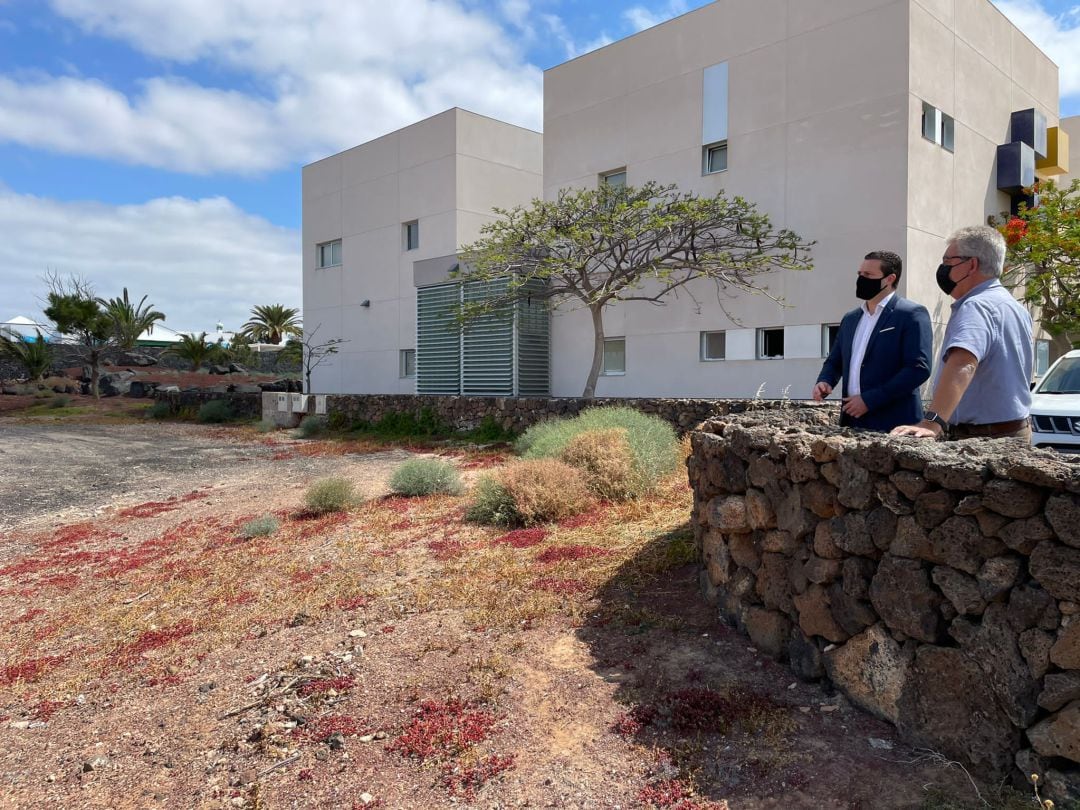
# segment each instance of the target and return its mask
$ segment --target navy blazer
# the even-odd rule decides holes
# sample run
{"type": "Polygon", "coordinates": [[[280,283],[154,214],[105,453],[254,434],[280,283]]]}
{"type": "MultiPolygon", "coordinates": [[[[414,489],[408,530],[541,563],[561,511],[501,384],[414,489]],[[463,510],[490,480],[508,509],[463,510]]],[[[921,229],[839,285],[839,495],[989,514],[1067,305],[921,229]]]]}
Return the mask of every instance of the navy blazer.
{"type": "MultiPolygon", "coordinates": [[[[840,425],[887,432],[898,425],[918,423],[923,417],[920,387],[930,376],[933,339],[928,310],[923,306],[894,295],[886,304],[870,337],[860,371],[861,396],[869,410],[863,417],[857,419],[841,413],[840,425]]],[[[834,387],[843,378],[843,396],[848,396],[847,387],[854,336],[863,312],[860,307],[847,313],[841,322],[839,332],[817,380],[834,387]]]]}

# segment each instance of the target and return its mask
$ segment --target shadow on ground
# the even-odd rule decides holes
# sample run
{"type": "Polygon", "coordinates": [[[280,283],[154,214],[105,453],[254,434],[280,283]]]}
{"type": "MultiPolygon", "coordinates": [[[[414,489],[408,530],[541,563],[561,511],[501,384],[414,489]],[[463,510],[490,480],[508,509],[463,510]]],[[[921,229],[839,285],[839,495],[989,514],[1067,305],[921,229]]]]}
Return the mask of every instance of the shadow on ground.
{"type": "Polygon", "coordinates": [[[639,797],[644,806],[692,808],[722,807],[726,799],[732,810],[747,808],[850,808],[854,810],[882,810],[886,808],[965,808],[975,794],[965,775],[901,744],[891,726],[853,707],[827,683],[799,683],[786,667],[754,651],[746,638],[722,623],[699,589],[699,570],[690,527],[685,525],[653,541],[614,575],[599,592],[600,607],[577,632],[592,654],[595,673],[617,686],[616,699],[626,706],[614,729],[629,741],[653,750],[654,761],[650,780],[639,797]]]}

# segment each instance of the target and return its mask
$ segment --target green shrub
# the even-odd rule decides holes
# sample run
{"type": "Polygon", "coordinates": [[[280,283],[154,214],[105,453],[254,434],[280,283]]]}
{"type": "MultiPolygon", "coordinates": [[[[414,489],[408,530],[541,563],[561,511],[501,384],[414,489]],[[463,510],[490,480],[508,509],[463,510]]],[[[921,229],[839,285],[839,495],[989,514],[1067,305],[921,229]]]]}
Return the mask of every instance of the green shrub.
{"type": "Polygon", "coordinates": [[[632,408],[619,406],[587,409],[577,417],[543,422],[528,429],[514,446],[524,458],[559,458],[573,438],[583,433],[616,429],[625,430],[626,441],[633,456],[635,474],[640,482],[638,494],[675,469],[679,461],[679,445],[674,430],[668,423],[656,416],[643,413],[632,408]]]}
{"type": "Polygon", "coordinates": [[[49,403],[47,408],[54,409],[67,407],[71,402],[70,396],[62,395],[58,395],[49,403]]]}
{"type": "Polygon", "coordinates": [[[339,477],[329,477],[315,482],[310,486],[305,494],[305,504],[309,512],[317,514],[324,514],[345,511],[353,504],[353,489],[352,484],[349,480],[339,477]]]}
{"type": "Polygon", "coordinates": [[[228,402],[224,400],[211,400],[202,404],[199,409],[197,415],[197,420],[202,423],[222,423],[230,421],[233,417],[233,412],[228,402]]]}
{"type": "Polygon", "coordinates": [[[348,415],[343,412],[336,411],[329,414],[326,420],[328,429],[335,432],[343,432],[350,428],[350,421],[348,415]]]}
{"type": "Polygon", "coordinates": [[[519,525],[523,522],[515,506],[513,496],[491,475],[486,475],[479,479],[472,493],[472,498],[466,510],[466,520],[479,524],[506,526],[519,525]]]}
{"type": "Polygon", "coordinates": [[[390,487],[393,492],[407,496],[418,496],[434,494],[447,494],[456,495],[461,493],[462,487],[457,469],[451,464],[441,459],[433,458],[415,458],[405,462],[395,471],[390,480],[390,487]]]}
{"type": "Polygon", "coordinates": [[[151,418],[160,420],[168,418],[171,414],[171,407],[167,402],[159,401],[147,408],[146,415],[151,418]]]}
{"type": "Polygon", "coordinates": [[[516,438],[516,434],[511,430],[506,429],[490,414],[483,418],[476,428],[466,433],[465,437],[475,442],[482,443],[498,443],[511,442],[516,438]]]}
{"type": "Polygon", "coordinates": [[[430,408],[423,408],[418,416],[405,412],[395,412],[384,415],[372,428],[372,432],[383,438],[397,438],[443,436],[448,435],[452,432],[450,428],[442,422],[430,408]]]}
{"type": "Polygon", "coordinates": [[[582,512],[593,503],[591,495],[580,473],[565,463],[554,459],[535,459],[514,462],[503,467],[491,476],[480,479],[466,514],[466,519],[481,523],[529,526],[563,519],[582,512]]]}
{"type": "Polygon", "coordinates": [[[322,416],[307,416],[302,420],[297,429],[296,434],[298,437],[306,439],[314,438],[325,434],[328,429],[328,422],[326,417],[322,416]]]}
{"type": "Polygon", "coordinates": [[[249,539],[257,537],[269,536],[275,533],[280,526],[279,520],[272,515],[268,514],[248,522],[241,529],[240,533],[242,537],[249,539]]]}

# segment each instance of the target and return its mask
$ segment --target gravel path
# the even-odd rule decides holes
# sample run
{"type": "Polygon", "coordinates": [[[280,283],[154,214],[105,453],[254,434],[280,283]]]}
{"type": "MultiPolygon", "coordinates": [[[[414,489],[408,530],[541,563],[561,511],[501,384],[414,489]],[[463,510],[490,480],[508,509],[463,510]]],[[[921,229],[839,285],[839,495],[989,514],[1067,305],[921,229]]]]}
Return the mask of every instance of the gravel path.
{"type": "Polygon", "coordinates": [[[363,495],[378,495],[390,470],[409,455],[403,451],[347,456],[273,458],[283,447],[250,443],[228,429],[170,423],[120,424],[113,425],[72,422],[17,422],[6,420],[0,423],[0,532],[27,528],[38,523],[77,519],[96,514],[113,505],[167,498],[206,486],[254,487],[289,486],[326,475],[343,474],[354,480],[363,495]]]}

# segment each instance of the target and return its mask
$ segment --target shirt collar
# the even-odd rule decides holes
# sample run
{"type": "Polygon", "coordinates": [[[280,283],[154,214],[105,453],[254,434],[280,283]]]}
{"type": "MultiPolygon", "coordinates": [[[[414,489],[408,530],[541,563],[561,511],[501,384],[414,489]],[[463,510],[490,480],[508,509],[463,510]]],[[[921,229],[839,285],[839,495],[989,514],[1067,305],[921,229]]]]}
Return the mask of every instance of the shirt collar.
{"type": "Polygon", "coordinates": [[[880,301],[877,306],[874,313],[872,314],[868,311],[867,302],[863,301],[860,305],[864,315],[871,317],[877,317],[881,313],[883,309],[894,296],[896,291],[893,291],[880,301]]]}
{"type": "Polygon", "coordinates": [[[951,309],[954,310],[970,297],[980,294],[995,286],[1001,286],[999,278],[995,277],[981,283],[951,304],[951,309]]]}

